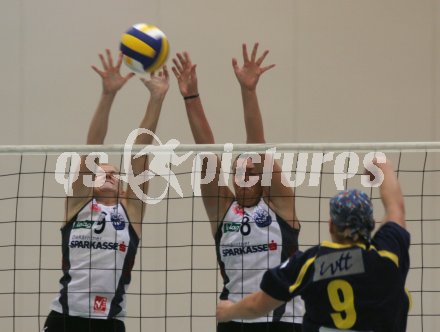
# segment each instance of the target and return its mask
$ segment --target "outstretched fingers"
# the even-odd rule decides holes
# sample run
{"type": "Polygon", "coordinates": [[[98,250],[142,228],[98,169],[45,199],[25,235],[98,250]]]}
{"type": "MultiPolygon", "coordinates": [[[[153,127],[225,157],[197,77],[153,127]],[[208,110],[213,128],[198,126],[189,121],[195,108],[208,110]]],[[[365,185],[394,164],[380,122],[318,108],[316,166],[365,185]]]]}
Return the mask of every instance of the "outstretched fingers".
{"type": "Polygon", "coordinates": [[[179,79],[180,75],[180,74],[176,68],[176,67],[173,66],[171,69],[172,69],[172,71],[177,79],[179,79]]]}
{"type": "Polygon", "coordinates": [[[107,58],[107,62],[110,68],[111,68],[115,67],[113,65],[113,58],[110,50],[108,49],[106,49],[107,58]]]}
{"type": "Polygon", "coordinates": [[[173,61],[174,66],[172,67],[172,71],[178,80],[185,72],[193,72],[195,69],[195,65],[192,65],[192,63],[188,53],[186,51],[182,53],[176,53],[177,60],[175,57],[172,61],[173,61]]]}
{"type": "Polygon", "coordinates": [[[251,62],[255,62],[256,57],[258,49],[259,44],[260,43],[256,42],[253,47],[251,55],[251,62]]]}
{"type": "MultiPolygon", "coordinates": [[[[118,54],[118,58],[116,64],[116,66],[114,66],[113,59],[110,49],[106,49],[105,52],[105,56],[101,53],[98,55],[103,68],[103,70],[101,70],[95,66],[93,65],[91,66],[93,70],[97,73],[102,77],[107,72],[110,70],[115,69],[119,71],[122,64],[123,56],[121,52],[118,54]]],[[[130,73],[124,77],[124,79],[128,79],[135,75],[134,73],[130,73]]]]}
{"type": "Polygon", "coordinates": [[[182,71],[183,71],[181,67],[174,58],[173,60],[174,66],[171,67],[172,71],[177,79],[179,80],[181,76],[182,71]]]}
{"type": "Polygon", "coordinates": [[[183,71],[183,58],[181,54],[179,53],[176,54],[178,60],[175,58],[172,59],[174,65],[173,70],[173,71],[176,70],[180,73],[183,71]]]}
{"type": "Polygon", "coordinates": [[[184,54],[178,53],[176,55],[180,63],[181,68],[181,72],[182,71],[191,66],[191,61],[189,55],[185,50],[183,53],[184,54]]]}
{"type": "Polygon", "coordinates": [[[269,50],[265,50],[261,56],[257,59],[256,64],[260,66],[266,57],[269,52],[269,50]]]}
{"type": "Polygon", "coordinates": [[[239,69],[238,62],[236,58],[232,58],[232,64],[234,71],[240,70],[239,69]]]}
{"type": "Polygon", "coordinates": [[[243,42],[242,47],[243,60],[246,64],[246,62],[249,62],[249,58],[247,50],[247,45],[244,43],[243,42]]]}
{"type": "Polygon", "coordinates": [[[103,55],[103,54],[100,53],[99,56],[101,63],[105,72],[106,71],[108,70],[108,65],[103,55]]]}
{"type": "Polygon", "coordinates": [[[133,77],[134,75],[135,77],[135,73],[133,72],[128,73],[125,77],[124,75],[124,80],[127,81],[133,77]]]}
{"type": "Polygon", "coordinates": [[[102,72],[104,71],[99,70],[96,66],[92,65],[91,67],[96,73],[102,77],[104,73],[102,72]]]}
{"type": "MultiPolygon", "coordinates": [[[[261,73],[263,73],[275,67],[275,64],[271,64],[267,66],[263,67],[261,67],[262,64],[269,52],[269,50],[265,50],[262,55],[258,57],[258,58],[255,62],[256,66],[257,64],[260,69],[261,73]]],[[[254,57],[254,51],[255,53],[255,58],[256,56],[258,46],[258,42],[254,45],[253,54],[252,56],[254,57]]]]}
{"type": "Polygon", "coordinates": [[[169,78],[169,73],[168,68],[165,64],[163,67],[163,75],[167,78],[169,78]]]}
{"type": "Polygon", "coordinates": [[[271,68],[275,67],[275,64],[272,64],[265,67],[263,67],[259,70],[261,70],[261,74],[267,71],[268,70],[273,69],[271,68]]]}
{"type": "Polygon", "coordinates": [[[189,53],[186,51],[184,51],[183,54],[183,58],[185,62],[185,64],[191,65],[192,63],[191,59],[190,58],[189,53]]]}
{"type": "Polygon", "coordinates": [[[169,74],[168,69],[166,65],[163,66],[161,71],[159,71],[158,75],[159,77],[163,77],[168,80],[169,76],[169,74]]]}
{"type": "Polygon", "coordinates": [[[116,63],[116,68],[120,69],[120,68],[122,64],[123,56],[122,52],[119,52],[118,54],[117,65],[116,63]]]}

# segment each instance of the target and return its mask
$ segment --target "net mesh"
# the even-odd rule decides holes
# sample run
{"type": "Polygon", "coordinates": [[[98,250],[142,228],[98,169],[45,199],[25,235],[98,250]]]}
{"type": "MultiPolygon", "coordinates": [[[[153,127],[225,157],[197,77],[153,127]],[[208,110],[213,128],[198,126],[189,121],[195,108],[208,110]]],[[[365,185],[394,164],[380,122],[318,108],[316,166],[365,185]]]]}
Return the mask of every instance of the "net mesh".
{"type": "MultiPolygon", "coordinates": [[[[328,201],[340,187],[362,189],[372,196],[376,220],[381,220],[383,212],[377,188],[366,188],[361,185],[362,164],[368,151],[383,151],[395,166],[404,194],[406,207],[407,227],[411,234],[411,266],[407,282],[413,301],[408,323],[408,331],[436,331],[440,325],[440,214],[440,146],[433,145],[425,146],[416,143],[410,146],[391,144],[333,146],[329,145],[288,146],[284,145],[274,146],[281,154],[279,163],[285,165],[286,178],[296,182],[296,201],[297,213],[301,223],[300,248],[304,250],[328,238],[328,201]],[[313,158],[329,157],[333,157],[318,167],[313,167],[313,158]],[[334,167],[338,158],[343,159],[343,168],[334,167]],[[305,170],[301,168],[307,158],[305,170]]],[[[169,184],[170,172],[151,178],[149,197],[160,197],[163,193],[165,198],[148,205],[142,228],[142,237],[132,275],[132,281],[128,290],[126,327],[128,331],[142,331],[147,328],[159,331],[198,331],[215,330],[215,308],[222,282],[216,260],[214,243],[201,197],[196,194],[193,186],[198,174],[194,167],[194,157],[198,151],[224,152],[224,147],[185,145],[175,151],[179,156],[189,151],[195,152],[184,162],[170,167],[182,190],[182,196],[169,184]]],[[[90,147],[7,147],[0,151],[0,320],[3,331],[41,331],[52,301],[58,293],[61,274],[61,241],[60,230],[64,216],[65,187],[55,180],[57,159],[63,151],[91,152],[90,147]]],[[[110,162],[123,168],[122,149],[106,146],[92,149],[110,153],[110,162]]],[[[242,146],[235,149],[235,153],[249,150],[264,151],[270,146],[242,146]]]]}

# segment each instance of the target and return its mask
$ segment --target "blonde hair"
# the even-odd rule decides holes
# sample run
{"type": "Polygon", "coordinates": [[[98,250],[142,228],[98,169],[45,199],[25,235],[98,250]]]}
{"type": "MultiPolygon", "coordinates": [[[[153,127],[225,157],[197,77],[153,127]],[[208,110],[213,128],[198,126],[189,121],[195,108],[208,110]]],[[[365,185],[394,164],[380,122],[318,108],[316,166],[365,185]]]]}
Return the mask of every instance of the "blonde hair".
{"type": "Polygon", "coordinates": [[[355,231],[350,228],[346,228],[342,230],[341,230],[337,228],[336,235],[336,236],[342,240],[349,240],[354,242],[358,242],[363,240],[363,239],[359,233],[355,231]]]}

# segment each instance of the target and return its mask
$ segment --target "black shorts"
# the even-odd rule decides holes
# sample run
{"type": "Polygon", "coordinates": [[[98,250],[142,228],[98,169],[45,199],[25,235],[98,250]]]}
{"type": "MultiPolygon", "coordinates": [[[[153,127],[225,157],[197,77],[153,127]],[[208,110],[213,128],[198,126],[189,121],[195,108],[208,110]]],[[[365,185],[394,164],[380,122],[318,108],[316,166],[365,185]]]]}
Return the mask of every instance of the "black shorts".
{"type": "Polygon", "coordinates": [[[51,311],[48,316],[45,323],[43,330],[45,332],[79,332],[77,331],[86,332],[125,332],[125,326],[124,322],[116,319],[112,319],[108,320],[104,319],[94,319],[71,316],[66,315],[59,313],[55,311],[51,311]]]}
{"type": "Polygon", "coordinates": [[[245,323],[235,322],[231,321],[231,322],[222,323],[218,323],[217,328],[217,332],[302,332],[301,324],[294,324],[286,322],[279,322],[249,323],[245,323]]]}

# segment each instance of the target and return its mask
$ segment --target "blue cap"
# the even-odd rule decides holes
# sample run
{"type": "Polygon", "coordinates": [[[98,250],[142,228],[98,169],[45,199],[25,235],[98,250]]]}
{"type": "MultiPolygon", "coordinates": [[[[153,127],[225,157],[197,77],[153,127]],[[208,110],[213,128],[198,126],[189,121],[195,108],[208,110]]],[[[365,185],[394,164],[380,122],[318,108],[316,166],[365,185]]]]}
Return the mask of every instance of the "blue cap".
{"type": "Polygon", "coordinates": [[[330,216],[334,224],[340,229],[351,229],[351,236],[357,233],[368,242],[371,240],[371,232],[374,228],[375,222],[373,216],[373,207],[370,199],[367,194],[356,189],[341,191],[330,200],[330,216]]]}

